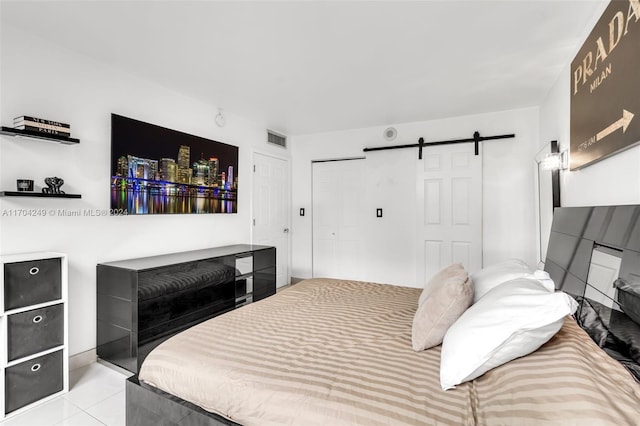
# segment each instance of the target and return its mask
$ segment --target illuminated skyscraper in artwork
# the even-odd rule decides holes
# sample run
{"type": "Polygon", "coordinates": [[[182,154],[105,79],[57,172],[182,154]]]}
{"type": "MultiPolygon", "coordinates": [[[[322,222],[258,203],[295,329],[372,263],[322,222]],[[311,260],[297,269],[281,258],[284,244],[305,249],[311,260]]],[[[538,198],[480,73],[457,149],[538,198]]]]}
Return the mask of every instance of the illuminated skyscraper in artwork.
{"type": "Polygon", "coordinates": [[[179,148],[178,155],[178,167],[181,168],[189,168],[190,158],[190,147],[185,145],[181,145],[179,148]]]}
{"type": "Polygon", "coordinates": [[[167,182],[177,182],[177,165],[174,159],[170,158],[162,158],[160,161],[160,180],[167,182]]]}
{"type": "Polygon", "coordinates": [[[149,175],[148,179],[153,180],[159,180],[160,173],[159,172],[159,164],[158,160],[148,160],[150,169],[149,175]]]}
{"type": "Polygon", "coordinates": [[[231,189],[233,185],[234,181],[234,170],[233,166],[228,166],[227,180],[227,184],[226,189],[231,189]]]}
{"type": "Polygon", "coordinates": [[[127,168],[129,171],[129,177],[148,180],[156,180],[158,176],[158,161],[129,155],[127,157],[127,168]]]}
{"type": "Polygon", "coordinates": [[[116,177],[117,176],[126,177],[130,176],[129,175],[128,161],[126,156],[120,156],[117,161],[116,177]]]}
{"type": "Polygon", "coordinates": [[[210,172],[208,185],[210,186],[214,186],[218,184],[219,163],[219,159],[215,157],[210,157],[209,160],[210,172]]]}
{"type": "Polygon", "coordinates": [[[177,174],[178,182],[187,184],[191,183],[192,169],[189,167],[190,163],[190,147],[185,145],[180,145],[178,153],[178,167],[177,174]]]}
{"type": "Polygon", "coordinates": [[[193,164],[193,169],[194,173],[192,182],[193,184],[202,186],[205,185],[209,185],[210,168],[210,164],[208,160],[201,159],[194,163],[193,164]]]}

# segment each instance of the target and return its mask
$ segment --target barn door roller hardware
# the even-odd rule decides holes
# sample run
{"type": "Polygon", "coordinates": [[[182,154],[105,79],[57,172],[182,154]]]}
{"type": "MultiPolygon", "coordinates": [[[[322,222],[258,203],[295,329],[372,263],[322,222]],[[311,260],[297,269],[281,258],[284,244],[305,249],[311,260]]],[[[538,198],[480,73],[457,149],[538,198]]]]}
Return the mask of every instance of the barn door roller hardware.
{"type": "Polygon", "coordinates": [[[387,150],[395,149],[412,148],[419,147],[419,159],[422,159],[422,154],[423,148],[430,146],[473,142],[475,145],[475,155],[479,155],[479,142],[490,140],[514,138],[516,134],[510,134],[490,136],[480,136],[480,132],[476,131],[472,138],[442,141],[430,142],[424,142],[424,138],[419,138],[418,144],[411,144],[392,146],[381,147],[365,148],[362,150],[365,152],[387,150]]]}

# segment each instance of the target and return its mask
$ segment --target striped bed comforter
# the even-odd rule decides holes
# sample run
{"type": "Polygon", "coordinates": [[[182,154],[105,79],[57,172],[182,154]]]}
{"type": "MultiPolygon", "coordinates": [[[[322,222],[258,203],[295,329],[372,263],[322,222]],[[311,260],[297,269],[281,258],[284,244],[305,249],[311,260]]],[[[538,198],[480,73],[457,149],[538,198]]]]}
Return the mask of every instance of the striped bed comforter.
{"type": "Polygon", "coordinates": [[[302,282],[271,297],[207,321],[175,336],[159,346],[146,358],[139,375],[142,381],[243,425],[506,425],[628,425],[640,423],[640,387],[620,364],[610,358],[570,319],[553,339],[533,354],[513,361],[453,390],[442,391],[439,384],[440,346],[421,352],[411,350],[411,324],[421,289],[342,280],[313,279],[302,282]]]}

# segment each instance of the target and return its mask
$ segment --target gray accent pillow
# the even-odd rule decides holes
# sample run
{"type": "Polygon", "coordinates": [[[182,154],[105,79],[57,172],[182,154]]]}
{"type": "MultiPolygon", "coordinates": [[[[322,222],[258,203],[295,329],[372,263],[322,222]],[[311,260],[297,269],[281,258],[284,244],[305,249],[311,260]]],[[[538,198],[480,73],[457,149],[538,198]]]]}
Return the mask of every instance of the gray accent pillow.
{"type": "Polygon", "coordinates": [[[440,280],[433,281],[428,289],[422,292],[427,294],[415,313],[412,326],[412,346],[415,351],[421,351],[441,344],[448,329],[466,310],[471,304],[473,300],[473,285],[467,273],[446,273],[442,275],[440,280]]]}

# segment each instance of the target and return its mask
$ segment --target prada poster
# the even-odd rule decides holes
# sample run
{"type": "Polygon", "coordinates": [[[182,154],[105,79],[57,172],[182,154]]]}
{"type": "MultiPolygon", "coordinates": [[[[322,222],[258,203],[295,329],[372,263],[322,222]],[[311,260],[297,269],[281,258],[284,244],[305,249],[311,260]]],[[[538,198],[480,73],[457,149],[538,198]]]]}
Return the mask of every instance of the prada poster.
{"type": "Polygon", "coordinates": [[[640,142],[640,0],[613,0],[607,8],[571,64],[570,169],[575,171],[630,147],[640,142]]]}

